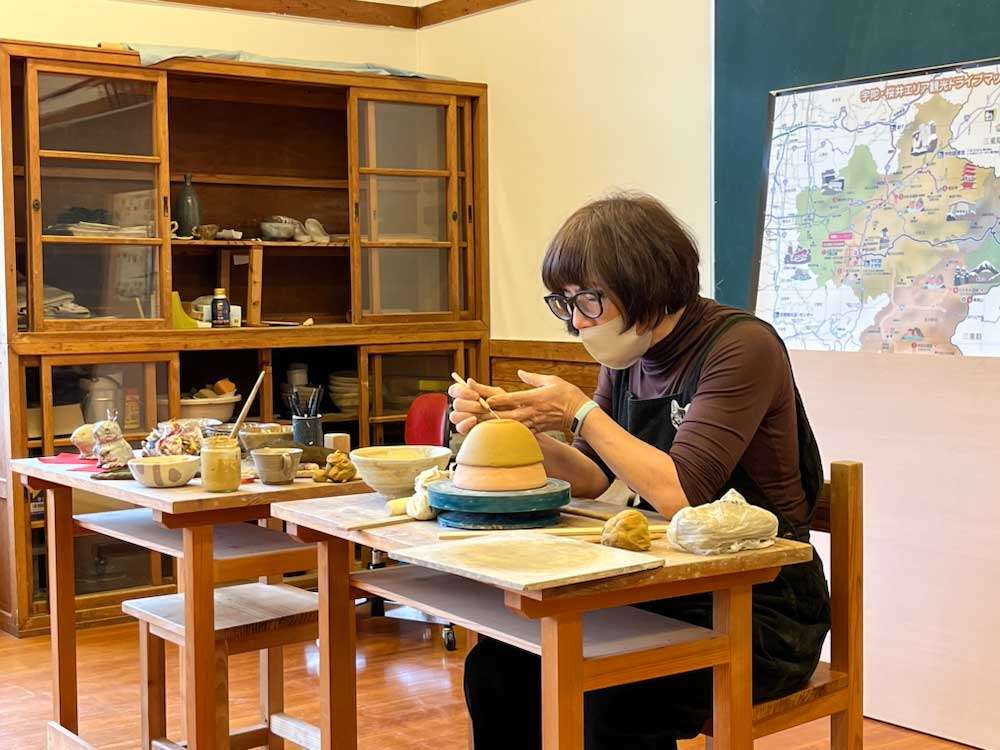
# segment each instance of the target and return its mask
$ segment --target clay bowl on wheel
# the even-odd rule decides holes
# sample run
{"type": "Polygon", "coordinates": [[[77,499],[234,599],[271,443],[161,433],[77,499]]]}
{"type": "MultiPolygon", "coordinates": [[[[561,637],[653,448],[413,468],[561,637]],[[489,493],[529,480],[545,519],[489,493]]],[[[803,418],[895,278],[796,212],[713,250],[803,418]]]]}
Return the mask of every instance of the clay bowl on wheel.
{"type": "Polygon", "coordinates": [[[372,489],[390,499],[412,495],[414,490],[414,482],[418,474],[427,469],[434,467],[445,469],[452,455],[449,448],[438,446],[403,445],[405,446],[376,446],[356,449],[350,452],[350,458],[357,468],[361,478],[372,489]]]}

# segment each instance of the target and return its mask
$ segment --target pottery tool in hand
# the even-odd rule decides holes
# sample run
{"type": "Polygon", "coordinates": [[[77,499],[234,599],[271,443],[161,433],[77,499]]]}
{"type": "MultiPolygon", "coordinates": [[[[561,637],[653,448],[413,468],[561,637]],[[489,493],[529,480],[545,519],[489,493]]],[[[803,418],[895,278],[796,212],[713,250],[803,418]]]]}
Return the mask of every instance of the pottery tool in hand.
{"type": "MultiPolygon", "coordinates": [[[[492,409],[484,398],[480,397],[478,399],[479,404],[489,412],[494,418],[499,420],[500,418],[492,409]]],[[[458,384],[465,386],[473,390],[469,383],[455,372],[451,374],[452,379],[458,384]]]]}
{"type": "Polygon", "coordinates": [[[236,438],[240,429],[259,390],[267,370],[262,370],[259,375],[232,429],[229,436],[231,438],[236,438]]]}

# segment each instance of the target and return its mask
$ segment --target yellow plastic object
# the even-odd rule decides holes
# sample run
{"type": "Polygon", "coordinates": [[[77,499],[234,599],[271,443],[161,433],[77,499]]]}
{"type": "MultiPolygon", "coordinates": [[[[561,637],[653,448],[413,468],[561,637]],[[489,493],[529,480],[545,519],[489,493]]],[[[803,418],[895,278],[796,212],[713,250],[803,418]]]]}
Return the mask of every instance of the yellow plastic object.
{"type": "Polygon", "coordinates": [[[195,319],[190,317],[184,310],[179,294],[176,290],[171,293],[172,299],[172,326],[176,329],[196,329],[200,327],[195,319]]]}
{"type": "Polygon", "coordinates": [[[451,380],[439,379],[420,379],[418,382],[418,390],[422,392],[446,392],[451,384],[451,380]]]}

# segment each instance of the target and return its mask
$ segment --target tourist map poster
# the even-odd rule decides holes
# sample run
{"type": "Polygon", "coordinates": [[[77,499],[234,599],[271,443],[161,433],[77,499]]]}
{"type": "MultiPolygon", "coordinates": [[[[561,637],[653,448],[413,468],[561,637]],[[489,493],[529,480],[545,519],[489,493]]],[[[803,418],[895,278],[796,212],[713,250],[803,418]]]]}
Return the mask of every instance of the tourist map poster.
{"type": "Polygon", "coordinates": [[[772,323],[790,348],[833,351],[859,351],[1000,357],[1000,60],[777,92],[773,93],[768,165],[761,226],[755,310],[758,316],[772,323]]]}

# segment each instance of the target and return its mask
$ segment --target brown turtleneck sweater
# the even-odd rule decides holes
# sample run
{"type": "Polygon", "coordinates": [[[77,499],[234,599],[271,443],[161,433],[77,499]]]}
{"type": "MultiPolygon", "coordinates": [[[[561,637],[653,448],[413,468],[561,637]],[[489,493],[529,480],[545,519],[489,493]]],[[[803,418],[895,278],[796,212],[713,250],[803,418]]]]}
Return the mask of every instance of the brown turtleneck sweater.
{"type": "MultiPolygon", "coordinates": [[[[695,395],[669,452],[690,505],[696,505],[716,499],[739,463],[775,506],[792,524],[803,524],[809,515],[800,478],[793,383],[790,365],[780,341],[765,326],[748,321],[734,325],[718,339],[704,363],[695,395]]],[[[629,389],[638,398],[652,398],[679,392],[688,367],[706,345],[717,325],[726,317],[744,312],[701,297],[686,308],[674,329],[644,355],[628,372],[629,389]]],[[[607,414],[612,414],[612,372],[602,366],[594,399],[607,414]]],[[[580,438],[574,445],[593,459],[613,478],[594,450],[580,438]]]]}

